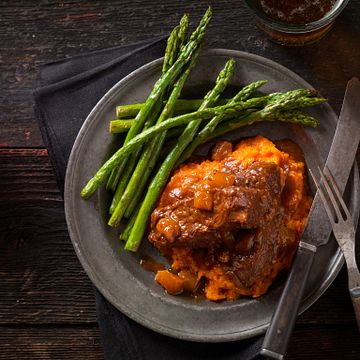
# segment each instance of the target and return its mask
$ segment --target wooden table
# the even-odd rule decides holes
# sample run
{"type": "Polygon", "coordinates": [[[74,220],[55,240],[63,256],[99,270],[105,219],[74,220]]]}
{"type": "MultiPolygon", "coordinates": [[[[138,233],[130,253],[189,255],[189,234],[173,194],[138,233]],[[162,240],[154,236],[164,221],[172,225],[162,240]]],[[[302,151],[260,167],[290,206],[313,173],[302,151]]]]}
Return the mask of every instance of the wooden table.
{"type": "MultiPolygon", "coordinates": [[[[328,98],[335,111],[339,112],[347,80],[354,75],[360,76],[360,3],[352,0],[330,33],[318,43],[304,48],[287,48],[272,43],[257,29],[248,10],[240,0],[194,1],[181,1],[163,0],[157,5],[158,1],[125,0],[116,2],[104,1],[4,1],[0,3],[0,249],[0,359],[103,359],[96,318],[92,286],[76,257],[67,233],[63,210],[63,204],[33,111],[32,91],[37,85],[37,68],[40,64],[89,51],[137,41],[168,33],[184,12],[189,12],[193,21],[197,22],[209,2],[214,7],[214,17],[207,36],[209,46],[231,48],[255,53],[277,61],[293,70],[311,83],[328,98]]],[[[344,269],[320,300],[299,318],[290,346],[288,359],[360,359],[360,341],[347,291],[347,275],[344,269]]]]}

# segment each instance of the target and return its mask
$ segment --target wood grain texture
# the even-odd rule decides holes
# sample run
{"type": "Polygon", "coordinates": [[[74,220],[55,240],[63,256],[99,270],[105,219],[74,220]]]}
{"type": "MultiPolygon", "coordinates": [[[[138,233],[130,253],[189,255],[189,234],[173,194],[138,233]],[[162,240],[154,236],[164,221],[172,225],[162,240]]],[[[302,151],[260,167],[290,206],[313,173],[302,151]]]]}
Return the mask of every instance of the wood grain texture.
{"type": "Polygon", "coordinates": [[[358,330],[355,324],[351,326],[327,326],[326,329],[318,326],[304,326],[296,327],[292,338],[290,341],[288,352],[286,360],[315,359],[358,360],[360,352],[360,340],[358,334],[358,330]]]}
{"type": "Polygon", "coordinates": [[[52,167],[49,161],[47,149],[0,149],[0,201],[24,203],[22,202],[32,203],[38,200],[43,202],[50,201],[61,202],[62,199],[55,180],[52,167]]]}
{"type": "MultiPolygon", "coordinates": [[[[17,328],[2,326],[0,329],[0,344],[3,344],[0,354],[0,360],[27,360],[31,359],[44,360],[61,360],[65,359],[90,360],[101,360],[103,357],[98,330],[96,327],[75,328],[71,327],[17,327],[17,328]]],[[[304,326],[295,329],[286,360],[292,360],[315,359],[339,359],[340,354],[342,360],[358,360],[358,355],[360,351],[360,342],[358,337],[354,339],[353,335],[357,330],[355,326],[347,327],[328,327],[325,333],[321,327],[315,327],[304,326]]]]}
{"type": "Polygon", "coordinates": [[[0,324],[31,323],[96,323],[92,284],[83,270],[75,254],[68,236],[62,201],[47,154],[46,149],[0,149],[0,291],[0,324]]]}
{"type": "Polygon", "coordinates": [[[26,204],[1,203],[0,208],[0,317],[0,324],[32,323],[95,323],[96,319],[92,285],[83,270],[75,254],[69,239],[64,218],[62,203],[47,201],[46,205],[40,203],[26,204]]]}
{"type": "Polygon", "coordinates": [[[27,360],[31,359],[44,360],[62,360],[66,359],[89,360],[98,360],[103,359],[103,355],[98,331],[98,327],[85,327],[81,328],[65,327],[10,327],[2,326],[0,329],[0,342],[1,346],[0,357],[1,360],[27,360]]]}

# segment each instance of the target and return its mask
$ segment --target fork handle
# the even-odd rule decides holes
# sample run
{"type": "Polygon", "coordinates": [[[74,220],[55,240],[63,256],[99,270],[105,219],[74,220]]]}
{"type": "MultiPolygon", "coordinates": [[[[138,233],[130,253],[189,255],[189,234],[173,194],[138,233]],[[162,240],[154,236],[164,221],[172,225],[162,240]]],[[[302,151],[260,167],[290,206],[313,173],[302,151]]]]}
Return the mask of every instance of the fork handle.
{"type": "Polygon", "coordinates": [[[356,287],[358,288],[353,288],[349,290],[353,306],[356,319],[359,330],[360,332],[360,287],[356,287]]]}
{"type": "Polygon", "coordinates": [[[346,263],[348,272],[348,281],[349,291],[353,306],[355,315],[359,330],[360,330],[360,273],[359,269],[357,265],[355,253],[355,235],[348,241],[344,241],[344,245],[350,243],[352,246],[342,246],[342,248],[346,263]]]}
{"type": "Polygon", "coordinates": [[[272,359],[280,360],[284,359],[287,349],[289,340],[293,330],[304,291],[309,272],[314,259],[314,255],[317,247],[300,242],[293,264],[286,283],[279,302],[273,316],[268,329],[262,346],[261,355],[265,356],[272,359]]]}

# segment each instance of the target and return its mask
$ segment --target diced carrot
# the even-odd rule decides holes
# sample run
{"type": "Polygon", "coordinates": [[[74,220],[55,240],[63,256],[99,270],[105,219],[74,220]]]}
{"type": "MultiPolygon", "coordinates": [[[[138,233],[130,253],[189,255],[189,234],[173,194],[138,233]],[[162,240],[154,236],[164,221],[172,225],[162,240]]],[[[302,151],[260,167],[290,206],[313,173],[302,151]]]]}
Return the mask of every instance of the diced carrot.
{"type": "Polygon", "coordinates": [[[211,211],[213,207],[213,195],[209,191],[203,190],[199,190],[201,191],[196,191],[194,195],[194,207],[198,208],[198,209],[211,211]]]}
{"type": "Polygon", "coordinates": [[[156,275],[155,279],[169,294],[174,295],[180,294],[184,290],[184,286],[185,280],[177,275],[167,270],[161,270],[156,273],[156,275]]]}
{"type": "Polygon", "coordinates": [[[235,181],[235,177],[233,174],[229,174],[222,172],[216,171],[207,179],[210,185],[210,186],[214,186],[219,187],[229,186],[233,185],[235,181]]]}
{"type": "Polygon", "coordinates": [[[158,221],[158,222],[156,226],[156,229],[169,240],[172,241],[178,236],[180,235],[180,228],[179,226],[173,219],[169,218],[163,218],[158,221]]]}

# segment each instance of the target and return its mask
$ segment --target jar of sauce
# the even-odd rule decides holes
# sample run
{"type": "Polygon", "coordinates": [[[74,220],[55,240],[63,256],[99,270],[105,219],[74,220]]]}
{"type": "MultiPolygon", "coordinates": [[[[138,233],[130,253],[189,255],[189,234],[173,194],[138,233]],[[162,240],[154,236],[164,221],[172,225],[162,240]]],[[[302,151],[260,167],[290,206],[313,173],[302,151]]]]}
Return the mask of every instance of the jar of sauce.
{"type": "Polygon", "coordinates": [[[330,29],[335,19],[347,5],[348,0],[246,0],[247,5],[252,9],[256,16],[257,24],[270,38],[282,44],[295,46],[307,44],[316,41],[326,34],[330,29]]]}

